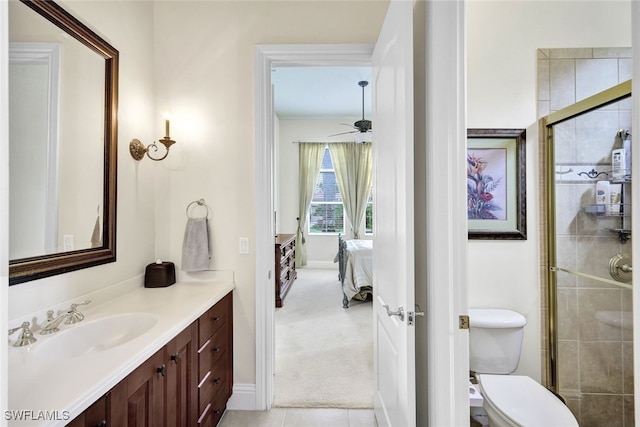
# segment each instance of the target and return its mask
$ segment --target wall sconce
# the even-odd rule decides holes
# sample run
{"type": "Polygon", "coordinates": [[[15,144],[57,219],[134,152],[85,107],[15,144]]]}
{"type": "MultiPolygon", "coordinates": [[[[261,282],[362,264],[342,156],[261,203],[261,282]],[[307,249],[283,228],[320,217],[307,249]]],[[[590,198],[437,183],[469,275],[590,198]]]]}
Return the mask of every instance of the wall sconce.
{"type": "Polygon", "coordinates": [[[170,146],[177,142],[171,139],[170,138],[170,119],[169,114],[165,114],[165,136],[158,141],[163,144],[166,149],[165,153],[162,157],[156,158],[152,157],[150,153],[151,151],[156,152],[158,151],[158,147],[155,142],[154,142],[146,147],[137,139],[133,139],[130,143],[130,153],[133,158],[138,161],[142,160],[145,154],[152,160],[157,161],[165,159],[168,155],[170,146]]]}

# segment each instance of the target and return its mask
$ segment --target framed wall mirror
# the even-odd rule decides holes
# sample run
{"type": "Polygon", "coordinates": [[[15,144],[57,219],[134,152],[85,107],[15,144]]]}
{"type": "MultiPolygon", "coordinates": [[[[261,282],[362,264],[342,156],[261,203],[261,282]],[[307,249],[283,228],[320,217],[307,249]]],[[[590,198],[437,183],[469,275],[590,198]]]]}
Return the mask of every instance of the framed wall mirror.
{"type": "Polygon", "coordinates": [[[9,281],[11,285],[115,261],[116,257],[116,204],[118,51],[87,26],[53,1],[45,0],[11,0],[9,4],[9,172],[10,176],[9,203],[10,214],[9,225],[9,281]]]}

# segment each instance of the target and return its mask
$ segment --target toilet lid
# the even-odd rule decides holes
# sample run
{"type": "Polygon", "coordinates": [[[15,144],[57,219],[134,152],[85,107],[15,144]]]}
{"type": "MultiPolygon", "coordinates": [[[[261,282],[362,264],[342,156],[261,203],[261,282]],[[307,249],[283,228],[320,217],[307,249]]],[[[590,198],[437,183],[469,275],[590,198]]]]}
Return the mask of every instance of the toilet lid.
{"type": "Polygon", "coordinates": [[[489,402],[507,418],[514,423],[521,426],[549,426],[578,427],[577,421],[566,405],[552,393],[543,386],[527,376],[503,375],[478,375],[478,380],[481,386],[483,397],[489,402]]]}

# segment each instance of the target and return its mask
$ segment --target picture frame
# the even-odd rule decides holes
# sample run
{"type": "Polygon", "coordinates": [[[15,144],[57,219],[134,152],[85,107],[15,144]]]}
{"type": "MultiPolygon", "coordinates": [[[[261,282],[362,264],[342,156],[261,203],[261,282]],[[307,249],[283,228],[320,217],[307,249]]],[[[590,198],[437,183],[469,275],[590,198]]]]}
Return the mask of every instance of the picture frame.
{"type": "Polygon", "coordinates": [[[526,129],[467,129],[467,181],[468,239],[501,240],[526,240],[526,129]]]}

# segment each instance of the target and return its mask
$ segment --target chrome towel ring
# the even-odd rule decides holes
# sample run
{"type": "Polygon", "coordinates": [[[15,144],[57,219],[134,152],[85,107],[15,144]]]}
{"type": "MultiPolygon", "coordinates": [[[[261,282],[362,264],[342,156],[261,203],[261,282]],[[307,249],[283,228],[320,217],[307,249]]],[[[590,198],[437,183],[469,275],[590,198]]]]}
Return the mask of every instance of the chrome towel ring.
{"type": "Polygon", "coordinates": [[[208,218],[210,214],[209,208],[204,199],[202,198],[200,199],[189,203],[186,209],[186,214],[188,218],[196,218],[191,216],[190,217],[189,211],[190,213],[190,208],[194,205],[201,206],[205,208],[207,213],[205,217],[208,218]]]}

